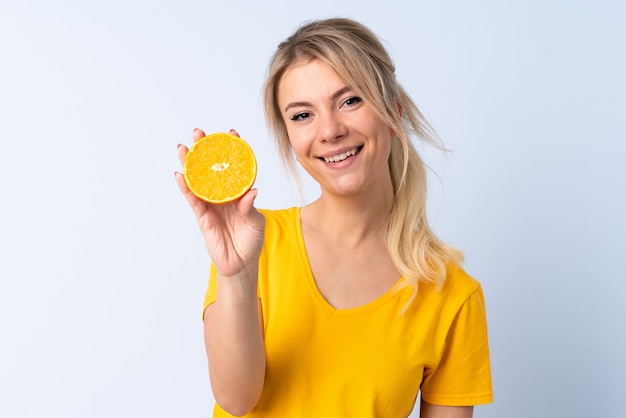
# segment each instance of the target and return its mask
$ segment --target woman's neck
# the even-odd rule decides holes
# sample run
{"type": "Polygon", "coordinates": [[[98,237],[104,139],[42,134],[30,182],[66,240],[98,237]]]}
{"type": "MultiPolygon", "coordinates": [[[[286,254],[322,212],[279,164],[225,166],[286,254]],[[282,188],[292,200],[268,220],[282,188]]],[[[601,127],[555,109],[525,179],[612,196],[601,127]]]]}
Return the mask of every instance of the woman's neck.
{"type": "Polygon", "coordinates": [[[301,215],[302,222],[322,232],[327,239],[337,242],[341,242],[349,247],[355,247],[362,244],[364,240],[373,239],[377,240],[384,239],[387,224],[393,201],[393,194],[391,190],[383,196],[338,196],[323,193],[317,200],[302,208],[301,215]]]}

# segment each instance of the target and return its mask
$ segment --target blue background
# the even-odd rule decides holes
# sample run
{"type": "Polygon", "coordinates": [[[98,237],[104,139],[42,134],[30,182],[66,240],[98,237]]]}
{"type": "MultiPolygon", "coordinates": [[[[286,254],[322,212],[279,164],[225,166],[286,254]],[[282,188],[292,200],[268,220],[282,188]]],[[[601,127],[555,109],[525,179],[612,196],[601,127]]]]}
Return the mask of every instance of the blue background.
{"type": "MultiPolygon", "coordinates": [[[[441,238],[466,251],[466,269],[483,283],[488,306],[495,404],[476,408],[476,418],[581,417],[625,417],[626,336],[625,191],[626,4],[622,1],[393,1],[237,2],[193,1],[0,1],[0,6],[0,395],[0,417],[207,417],[213,402],[208,381],[200,317],[209,261],[191,212],[175,186],[173,172],[179,169],[174,147],[180,142],[189,143],[194,126],[210,132],[235,128],[254,146],[259,162],[257,206],[273,208],[302,204],[296,188],[286,177],[265,127],[260,95],[267,63],[276,45],[304,20],[340,15],[359,19],[382,37],[396,61],[398,77],[453,152],[448,155],[422,150],[436,174],[431,180],[430,219],[441,238]]],[[[318,195],[315,186],[305,180],[305,202],[318,195]]]]}

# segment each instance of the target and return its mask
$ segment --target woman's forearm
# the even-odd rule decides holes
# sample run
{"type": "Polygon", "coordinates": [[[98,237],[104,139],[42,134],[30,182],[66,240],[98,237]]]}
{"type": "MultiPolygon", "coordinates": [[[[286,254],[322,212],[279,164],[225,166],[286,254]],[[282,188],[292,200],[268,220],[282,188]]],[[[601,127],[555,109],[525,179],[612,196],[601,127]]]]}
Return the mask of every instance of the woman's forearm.
{"type": "Polygon", "coordinates": [[[218,278],[218,285],[216,302],[209,306],[205,313],[205,340],[208,358],[211,383],[215,398],[220,407],[235,416],[243,415],[251,410],[259,400],[263,388],[265,373],[265,355],[263,339],[261,311],[257,295],[256,265],[254,267],[236,277],[218,278]]]}

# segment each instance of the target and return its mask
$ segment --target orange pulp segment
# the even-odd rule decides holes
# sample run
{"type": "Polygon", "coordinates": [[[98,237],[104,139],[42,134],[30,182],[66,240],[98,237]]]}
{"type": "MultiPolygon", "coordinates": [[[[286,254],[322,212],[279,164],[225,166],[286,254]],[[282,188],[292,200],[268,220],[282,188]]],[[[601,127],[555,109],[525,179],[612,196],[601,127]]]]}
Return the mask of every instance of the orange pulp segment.
{"type": "Polygon", "coordinates": [[[225,133],[215,133],[202,138],[193,144],[186,155],[183,167],[184,175],[187,186],[194,195],[201,199],[211,203],[225,203],[233,201],[239,198],[251,188],[256,178],[257,166],[254,154],[250,146],[239,137],[225,133]]]}

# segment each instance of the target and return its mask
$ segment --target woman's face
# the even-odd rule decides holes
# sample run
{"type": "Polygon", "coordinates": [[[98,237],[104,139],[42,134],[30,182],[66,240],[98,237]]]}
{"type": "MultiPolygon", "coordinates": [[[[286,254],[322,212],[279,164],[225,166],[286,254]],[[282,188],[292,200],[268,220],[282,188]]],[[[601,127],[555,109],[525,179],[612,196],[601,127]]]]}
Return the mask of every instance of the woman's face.
{"type": "Polygon", "coordinates": [[[318,60],[296,63],[285,72],[278,85],[278,104],[287,129],[290,143],[297,159],[304,169],[320,184],[322,192],[343,195],[365,193],[370,197],[379,193],[388,193],[392,188],[388,164],[391,146],[392,131],[376,114],[369,104],[356,94],[348,84],[333,70],[326,64],[318,60]]]}

